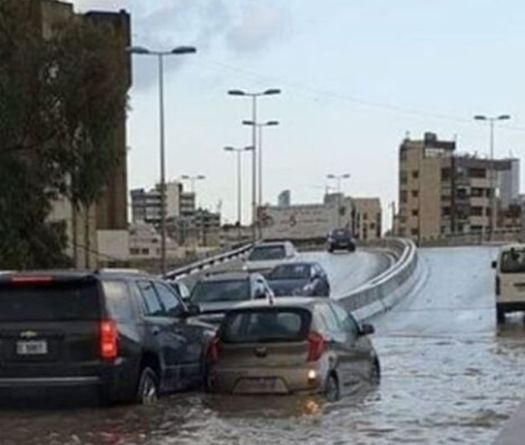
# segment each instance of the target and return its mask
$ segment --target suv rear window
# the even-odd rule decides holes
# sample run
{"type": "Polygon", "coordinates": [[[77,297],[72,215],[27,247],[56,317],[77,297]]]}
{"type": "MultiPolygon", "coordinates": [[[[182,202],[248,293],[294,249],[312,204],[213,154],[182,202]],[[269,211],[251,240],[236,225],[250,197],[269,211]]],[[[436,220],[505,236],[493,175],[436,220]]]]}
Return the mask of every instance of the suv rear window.
{"type": "Polygon", "coordinates": [[[248,300],[251,298],[250,291],[250,284],[248,279],[243,279],[241,280],[231,280],[203,281],[196,284],[191,295],[190,300],[193,303],[235,302],[248,300]]]}
{"type": "Polygon", "coordinates": [[[49,321],[80,321],[95,320],[100,318],[100,310],[98,286],[96,281],[72,281],[70,282],[53,282],[38,284],[5,283],[0,285],[0,322],[49,321]]]}
{"type": "Polygon", "coordinates": [[[238,310],[228,313],[222,324],[220,337],[223,342],[228,343],[278,342],[290,342],[303,340],[306,336],[310,326],[311,320],[311,315],[309,311],[303,309],[287,308],[255,308],[257,309],[238,310]]]}
{"type": "Polygon", "coordinates": [[[255,247],[250,254],[248,258],[249,261],[256,261],[273,260],[284,259],[286,256],[286,254],[284,246],[279,245],[275,246],[263,246],[255,247]]]}

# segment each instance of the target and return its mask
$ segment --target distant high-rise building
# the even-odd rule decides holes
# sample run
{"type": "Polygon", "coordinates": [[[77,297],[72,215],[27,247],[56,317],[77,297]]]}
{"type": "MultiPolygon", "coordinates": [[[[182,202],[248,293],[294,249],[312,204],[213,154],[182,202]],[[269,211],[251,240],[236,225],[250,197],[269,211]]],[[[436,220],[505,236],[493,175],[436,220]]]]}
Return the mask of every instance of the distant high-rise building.
{"type": "MultiPolygon", "coordinates": [[[[159,225],[161,221],[161,198],[160,185],[151,190],[139,189],[131,190],[132,212],[132,219],[134,223],[144,222],[155,225],[159,225]]],[[[194,193],[190,193],[184,192],[181,183],[174,181],[166,183],[166,218],[176,218],[180,216],[191,216],[195,211],[195,198],[194,193]]]]}
{"type": "Polygon", "coordinates": [[[289,207],[291,204],[291,191],[289,190],[283,190],[278,196],[278,207],[289,207]]]}

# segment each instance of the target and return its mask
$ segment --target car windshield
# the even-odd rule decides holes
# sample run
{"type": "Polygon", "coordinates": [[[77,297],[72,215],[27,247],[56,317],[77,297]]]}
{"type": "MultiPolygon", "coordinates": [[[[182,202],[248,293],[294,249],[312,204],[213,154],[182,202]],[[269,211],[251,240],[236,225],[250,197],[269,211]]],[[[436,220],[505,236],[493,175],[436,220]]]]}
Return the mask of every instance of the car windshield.
{"type": "Polygon", "coordinates": [[[250,288],[248,279],[244,279],[240,280],[205,281],[197,283],[191,295],[191,302],[194,303],[232,302],[242,301],[250,299],[250,288]]]}
{"type": "Polygon", "coordinates": [[[284,246],[278,245],[276,246],[263,246],[255,247],[250,254],[248,258],[249,261],[255,261],[274,260],[285,259],[285,250],[284,246]]]}
{"type": "Polygon", "coordinates": [[[100,315],[98,290],[96,282],[69,282],[65,283],[57,282],[55,283],[47,283],[26,285],[18,284],[14,285],[8,284],[0,284],[0,322],[37,321],[82,321],[99,319],[100,315]]]}
{"type": "Polygon", "coordinates": [[[309,311],[303,309],[281,308],[259,308],[232,312],[226,316],[221,328],[221,340],[227,343],[242,343],[265,342],[292,341],[300,341],[305,338],[310,323],[311,317],[309,311]]]}
{"type": "Polygon", "coordinates": [[[288,265],[282,265],[275,267],[272,271],[267,277],[271,280],[281,280],[288,279],[292,280],[297,279],[306,279],[310,277],[310,265],[306,264],[292,264],[288,265]]]}
{"type": "Polygon", "coordinates": [[[513,249],[503,253],[501,257],[501,273],[525,273],[525,249],[513,249]]]}
{"type": "Polygon", "coordinates": [[[333,231],[332,236],[337,237],[345,237],[350,236],[350,232],[348,230],[342,229],[338,229],[333,231]]]}

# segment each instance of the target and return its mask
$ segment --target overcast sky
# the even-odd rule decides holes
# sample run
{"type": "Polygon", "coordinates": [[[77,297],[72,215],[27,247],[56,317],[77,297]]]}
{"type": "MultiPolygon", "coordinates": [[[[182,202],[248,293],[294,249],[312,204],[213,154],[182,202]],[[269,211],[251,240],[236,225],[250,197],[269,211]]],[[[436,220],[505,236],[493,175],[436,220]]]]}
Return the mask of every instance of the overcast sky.
{"type": "MultiPolygon", "coordinates": [[[[488,129],[470,118],[475,114],[512,114],[513,120],[497,131],[497,156],[523,156],[525,145],[525,60],[524,1],[516,0],[246,0],[74,0],[78,10],[98,9],[115,10],[126,8],[132,15],[134,44],[163,50],[179,45],[197,45],[199,53],[167,60],[166,87],[168,177],[175,179],[184,174],[204,174],[209,178],[198,186],[199,202],[214,210],[221,199],[226,220],[235,220],[235,164],[232,156],[222,151],[223,145],[249,145],[251,131],[240,123],[251,116],[246,99],[226,96],[227,89],[261,90],[280,87],[284,94],[260,100],[260,119],[281,121],[281,126],[268,129],[265,134],[265,200],[274,202],[280,190],[291,188],[293,202],[320,202],[328,173],[350,173],[353,177],[344,184],[345,191],[352,196],[380,196],[384,209],[397,195],[397,148],[407,131],[414,139],[429,130],[448,140],[457,137],[461,151],[487,153],[488,129]]],[[[158,177],[158,100],[156,63],[148,57],[135,57],[129,124],[129,188],[153,186],[158,177]]],[[[249,162],[245,157],[244,215],[249,216],[249,162]]]]}

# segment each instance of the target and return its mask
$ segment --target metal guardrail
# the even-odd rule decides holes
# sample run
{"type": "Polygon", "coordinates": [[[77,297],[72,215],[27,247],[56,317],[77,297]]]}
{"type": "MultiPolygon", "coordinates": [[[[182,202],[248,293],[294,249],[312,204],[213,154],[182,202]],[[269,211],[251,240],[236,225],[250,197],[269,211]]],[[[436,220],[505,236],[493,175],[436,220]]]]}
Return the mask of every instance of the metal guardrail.
{"type": "Polygon", "coordinates": [[[418,263],[417,247],[412,241],[403,239],[386,239],[377,246],[397,253],[397,261],[388,269],[368,282],[346,295],[336,296],[335,298],[346,307],[347,310],[354,312],[359,312],[359,319],[367,318],[378,313],[386,310],[395,304],[395,296],[403,291],[403,287],[408,283],[413,275],[418,263]]]}
{"type": "Polygon", "coordinates": [[[166,273],[166,278],[172,280],[203,271],[208,268],[234,259],[240,258],[247,254],[252,248],[254,244],[248,244],[239,248],[195,262],[186,266],[181,267],[166,273]]]}

